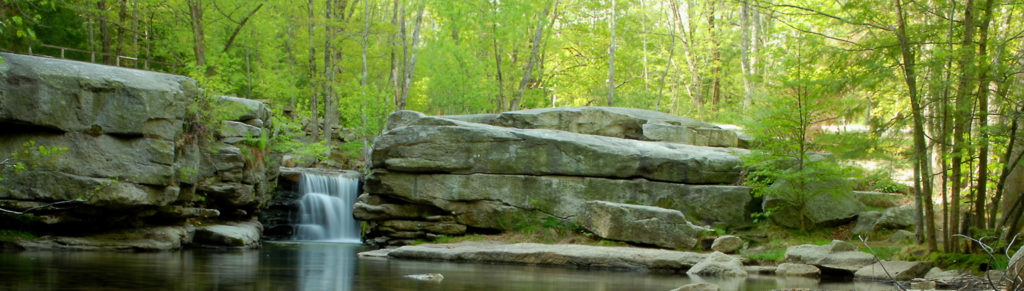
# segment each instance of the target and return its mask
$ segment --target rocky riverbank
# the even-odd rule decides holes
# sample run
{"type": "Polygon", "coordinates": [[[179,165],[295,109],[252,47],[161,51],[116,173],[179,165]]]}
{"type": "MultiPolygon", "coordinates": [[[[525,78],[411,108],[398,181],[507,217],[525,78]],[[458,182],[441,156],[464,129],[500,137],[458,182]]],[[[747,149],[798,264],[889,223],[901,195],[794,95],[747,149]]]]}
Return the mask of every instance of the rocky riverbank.
{"type": "Polygon", "coordinates": [[[0,65],[0,160],[32,164],[19,172],[4,166],[0,183],[0,208],[19,214],[0,216],[0,229],[22,234],[0,239],[10,248],[123,249],[150,250],[176,249],[186,246],[258,247],[263,227],[253,219],[271,197],[278,175],[280,156],[268,150],[274,134],[271,112],[262,102],[232,97],[204,95],[195,80],[181,76],[55,59],[0,53],[4,61],[0,65]],[[54,153],[37,154],[50,149],[57,149],[54,153]]]}
{"type": "MultiPolygon", "coordinates": [[[[632,247],[619,247],[570,244],[509,243],[494,241],[467,241],[457,243],[423,244],[376,250],[359,253],[360,258],[396,259],[555,266],[582,269],[603,269],[687,274],[693,276],[712,278],[772,275],[783,278],[799,278],[816,281],[823,277],[833,280],[884,281],[904,288],[958,290],[965,288],[989,288],[987,279],[954,271],[945,271],[933,267],[927,262],[879,261],[872,255],[862,252],[846,242],[835,241],[827,245],[803,245],[790,247],[787,251],[785,263],[774,265],[762,265],[738,255],[730,255],[719,252],[703,253],[632,247]]],[[[679,290],[719,290],[720,286],[704,283],[684,288],[679,290]],[[685,289],[698,287],[711,289],[685,289]]],[[[993,273],[993,285],[1006,286],[1009,282],[1000,279],[1003,273],[993,273]]]]}

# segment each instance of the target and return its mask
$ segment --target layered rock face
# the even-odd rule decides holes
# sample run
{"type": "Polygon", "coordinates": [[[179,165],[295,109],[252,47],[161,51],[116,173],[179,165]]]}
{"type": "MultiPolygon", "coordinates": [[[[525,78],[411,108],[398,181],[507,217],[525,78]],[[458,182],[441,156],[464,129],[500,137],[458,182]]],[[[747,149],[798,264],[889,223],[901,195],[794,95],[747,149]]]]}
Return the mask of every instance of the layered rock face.
{"type": "MultiPolygon", "coordinates": [[[[230,97],[209,97],[210,103],[220,111],[219,124],[203,124],[189,114],[187,108],[197,100],[201,93],[194,80],[181,76],[60,60],[2,53],[4,62],[0,64],[0,157],[5,158],[16,152],[24,152],[26,143],[64,148],[65,152],[38,159],[37,167],[18,172],[7,169],[0,184],[0,208],[21,211],[59,201],[80,200],[57,207],[47,207],[33,210],[34,217],[28,223],[33,229],[56,233],[84,234],[139,227],[184,225],[186,219],[222,219],[247,221],[268,198],[276,180],[279,161],[267,149],[271,125],[270,110],[260,102],[230,97]]],[[[16,161],[31,159],[23,155],[12,159],[16,161]]],[[[18,224],[8,217],[2,224],[18,224]]]]}
{"type": "MultiPolygon", "coordinates": [[[[396,112],[389,117],[388,131],[375,140],[372,155],[372,173],[366,177],[365,193],[354,206],[355,218],[369,222],[368,241],[383,244],[398,244],[439,235],[459,235],[468,231],[511,230],[547,221],[574,222],[586,202],[595,200],[653,206],[679,211],[696,224],[745,224],[748,218],[749,188],[736,186],[742,166],[738,156],[746,150],[705,145],[736,146],[736,134],[711,125],[650,111],[618,108],[587,107],[528,110],[492,115],[436,117],[409,111],[396,112]],[[689,134],[690,138],[660,139],[644,127],[675,125],[678,135],[689,134]]],[[[661,243],[639,242],[654,245],[661,243]]]]}

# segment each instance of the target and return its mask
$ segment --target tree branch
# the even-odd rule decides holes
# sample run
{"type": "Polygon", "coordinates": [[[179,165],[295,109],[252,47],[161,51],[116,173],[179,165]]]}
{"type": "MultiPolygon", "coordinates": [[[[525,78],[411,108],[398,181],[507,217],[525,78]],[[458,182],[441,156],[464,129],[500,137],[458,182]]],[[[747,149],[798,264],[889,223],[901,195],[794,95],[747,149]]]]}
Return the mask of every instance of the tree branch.
{"type": "Polygon", "coordinates": [[[788,4],[776,4],[768,2],[764,2],[770,5],[776,7],[791,8],[805,11],[837,20],[846,23],[857,25],[866,26],[883,30],[888,31],[892,31],[893,29],[888,27],[882,26],[877,24],[862,22],[853,21],[837,16],[813,9],[805,7],[788,4]]]}
{"type": "Polygon", "coordinates": [[[230,48],[234,41],[236,37],[240,31],[251,17],[259,10],[263,7],[264,3],[261,3],[242,20],[236,28],[230,37],[221,53],[226,52],[230,48]]]}

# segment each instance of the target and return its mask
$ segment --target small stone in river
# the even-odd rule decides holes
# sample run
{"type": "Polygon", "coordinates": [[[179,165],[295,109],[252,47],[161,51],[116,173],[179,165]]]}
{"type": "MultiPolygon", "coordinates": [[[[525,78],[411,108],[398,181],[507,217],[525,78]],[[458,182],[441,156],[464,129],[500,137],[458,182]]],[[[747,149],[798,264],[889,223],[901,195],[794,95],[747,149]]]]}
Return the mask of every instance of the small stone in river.
{"type": "Polygon", "coordinates": [[[444,278],[443,274],[437,273],[430,273],[426,274],[421,274],[405,275],[404,277],[416,280],[425,281],[441,282],[444,278]]]}
{"type": "Polygon", "coordinates": [[[717,251],[724,253],[732,253],[738,250],[742,247],[743,243],[742,239],[736,236],[730,235],[724,235],[715,239],[711,247],[712,250],[717,251]]]}

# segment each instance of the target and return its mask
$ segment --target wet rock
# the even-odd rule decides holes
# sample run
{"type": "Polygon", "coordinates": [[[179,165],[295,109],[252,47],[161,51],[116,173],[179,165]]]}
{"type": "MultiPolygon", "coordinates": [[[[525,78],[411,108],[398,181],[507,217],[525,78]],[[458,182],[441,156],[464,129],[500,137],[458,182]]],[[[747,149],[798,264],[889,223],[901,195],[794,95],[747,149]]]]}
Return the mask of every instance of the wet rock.
{"type": "Polygon", "coordinates": [[[808,264],[816,266],[824,272],[831,271],[847,274],[852,274],[863,267],[873,264],[875,261],[875,257],[867,253],[862,252],[852,245],[842,241],[835,240],[831,244],[819,246],[806,244],[788,247],[785,256],[786,262],[808,264]]]}
{"type": "Polygon", "coordinates": [[[195,243],[202,246],[209,247],[249,248],[258,248],[261,244],[262,225],[256,220],[244,222],[233,222],[222,224],[203,226],[196,229],[195,238],[195,243]]]}
{"type": "Polygon", "coordinates": [[[805,264],[789,263],[783,263],[778,265],[776,269],[775,274],[779,276],[811,277],[820,277],[822,271],[816,267],[812,265],[805,264]]]}
{"type": "Polygon", "coordinates": [[[705,282],[701,282],[697,283],[694,283],[681,286],[671,290],[674,291],[716,291],[720,290],[719,286],[711,283],[705,282]]]}
{"type": "Polygon", "coordinates": [[[439,273],[430,273],[428,274],[419,274],[407,275],[403,276],[403,277],[415,280],[423,281],[440,282],[444,279],[443,275],[439,273]]]}
{"type": "Polygon", "coordinates": [[[463,242],[451,244],[424,244],[398,247],[387,255],[392,258],[473,262],[574,266],[580,268],[599,268],[678,271],[685,270],[703,260],[706,255],[697,253],[630,247],[607,247],[565,244],[544,244],[524,243],[510,244],[495,242],[463,242]]]}
{"type": "Polygon", "coordinates": [[[905,281],[924,276],[929,270],[931,266],[931,262],[897,261],[883,261],[880,263],[876,263],[863,267],[854,273],[855,278],[860,279],[875,280],[905,281]]]}
{"type": "Polygon", "coordinates": [[[741,260],[738,258],[721,253],[716,251],[708,255],[700,262],[695,265],[687,271],[687,274],[692,275],[720,277],[747,276],[747,272],[744,269],[741,260]]]}
{"type": "Polygon", "coordinates": [[[729,235],[724,235],[715,239],[711,247],[712,250],[721,252],[726,253],[733,253],[740,249],[743,245],[743,240],[737,236],[729,235]]]}
{"type": "Polygon", "coordinates": [[[58,236],[45,236],[34,239],[20,239],[7,243],[18,249],[29,250],[47,250],[54,249],[100,251],[158,251],[175,250],[192,243],[195,229],[188,226],[164,226],[162,227],[147,227],[116,232],[78,237],[58,236]]]}

